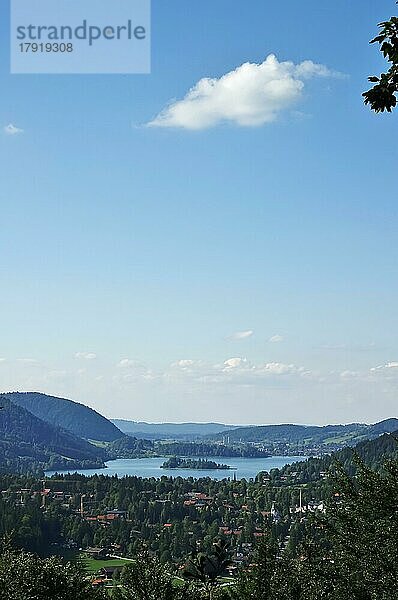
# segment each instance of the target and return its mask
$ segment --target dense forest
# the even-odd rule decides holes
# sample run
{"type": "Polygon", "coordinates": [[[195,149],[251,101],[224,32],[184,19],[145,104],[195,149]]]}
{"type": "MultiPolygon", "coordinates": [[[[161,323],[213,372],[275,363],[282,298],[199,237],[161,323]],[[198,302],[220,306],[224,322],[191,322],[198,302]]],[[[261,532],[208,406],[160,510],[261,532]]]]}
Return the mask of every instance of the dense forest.
{"type": "Polygon", "coordinates": [[[66,399],[33,392],[13,392],[2,395],[13,403],[23,408],[42,420],[68,431],[76,436],[90,440],[105,441],[113,441],[122,437],[123,433],[110,421],[94,410],[82,404],[66,399]]]}
{"type": "Polygon", "coordinates": [[[19,472],[41,472],[43,468],[65,469],[88,468],[102,467],[106,454],[102,449],[94,446],[88,442],[66,431],[51,425],[11,402],[2,395],[0,398],[2,409],[0,413],[0,471],[19,472]]]}
{"type": "Polygon", "coordinates": [[[275,477],[279,482],[304,484],[321,480],[336,464],[340,464],[349,474],[355,475],[358,463],[363,462],[368,466],[373,468],[378,469],[384,464],[385,460],[398,457],[398,431],[391,434],[385,434],[376,439],[359,443],[355,448],[345,448],[338,451],[331,455],[327,455],[319,458],[311,458],[305,461],[299,462],[292,465],[287,465],[279,472],[275,472],[275,477]]]}
{"type": "Polygon", "coordinates": [[[226,445],[222,444],[198,442],[194,443],[190,442],[157,442],[155,445],[156,450],[160,455],[210,457],[232,457],[255,458],[263,458],[271,455],[266,451],[246,444],[232,445],[226,445]]]}
{"type": "MultiPolygon", "coordinates": [[[[86,437],[81,437],[53,423],[67,421],[60,418],[61,414],[73,415],[77,410],[80,415],[84,414],[100,425],[97,434],[99,438],[107,420],[90,409],[85,412],[86,407],[72,402],[37,394],[19,394],[25,400],[30,399],[29,402],[14,403],[16,394],[2,394],[0,398],[0,473],[29,473],[42,474],[46,470],[68,470],[98,468],[105,467],[105,461],[120,458],[135,458],[154,454],[153,442],[138,439],[125,435],[109,423],[119,436],[111,441],[93,440],[91,444],[86,437]],[[34,414],[21,405],[25,403],[31,407],[31,401],[42,402],[44,397],[43,408],[34,412],[45,414],[43,419],[34,414]],[[54,399],[54,413],[50,408],[54,399]]],[[[89,432],[87,424],[80,423],[80,431],[89,432]]]]}
{"type": "Polygon", "coordinates": [[[229,465],[218,463],[214,461],[203,459],[193,460],[195,459],[187,459],[176,457],[171,457],[162,464],[160,468],[167,469],[179,469],[210,470],[229,470],[233,469],[229,465]]]}

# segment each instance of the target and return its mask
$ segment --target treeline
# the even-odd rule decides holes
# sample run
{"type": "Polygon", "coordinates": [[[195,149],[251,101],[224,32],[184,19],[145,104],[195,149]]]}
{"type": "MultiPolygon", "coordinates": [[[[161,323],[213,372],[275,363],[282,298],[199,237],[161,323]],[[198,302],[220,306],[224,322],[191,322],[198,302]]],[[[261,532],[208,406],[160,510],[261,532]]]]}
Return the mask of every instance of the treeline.
{"type": "Polygon", "coordinates": [[[195,460],[191,459],[185,459],[177,457],[172,457],[161,465],[161,468],[166,469],[176,469],[176,468],[200,470],[231,470],[231,467],[229,465],[217,463],[218,462],[202,459],[195,460]]]}
{"type": "Polygon", "coordinates": [[[220,444],[209,443],[181,442],[171,442],[169,443],[158,443],[155,447],[157,452],[162,455],[171,456],[177,456],[216,457],[226,457],[261,458],[270,456],[269,452],[246,445],[228,446],[220,444]]]}
{"type": "Polygon", "coordinates": [[[140,458],[146,456],[154,455],[155,454],[153,442],[143,439],[139,439],[126,435],[114,441],[107,445],[106,450],[108,460],[119,459],[123,459],[140,458]]]}

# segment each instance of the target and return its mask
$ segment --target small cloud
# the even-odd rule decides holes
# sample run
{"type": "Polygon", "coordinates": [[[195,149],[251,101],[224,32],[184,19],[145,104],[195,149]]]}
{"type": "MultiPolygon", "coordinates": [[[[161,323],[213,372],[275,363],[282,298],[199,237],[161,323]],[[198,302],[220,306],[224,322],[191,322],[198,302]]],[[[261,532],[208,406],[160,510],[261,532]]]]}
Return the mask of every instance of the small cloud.
{"type": "Polygon", "coordinates": [[[190,368],[191,367],[195,365],[195,361],[190,359],[183,359],[176,362],[171,365],[173,367],[184,369],[190,368]]]}
{"type": "Polygon", "coordinates": [[[384,364],[386,365],[380,365],[376,367],[371,368],[371,370],[372,372],[384,370],[394,369],[398,369],[398,362],[394,361],[395,362],[391,362],[384,364]]]}
{"type": "Polygon", "coordinates": [[[243,358],[238,357],[236,358],[231,358],[225,361],[224,364],[224,370],[228,370],[237,369],[243,366],[247,363],[247,360],[243,358]]]}
{"type": "Polygon", "coordinates": [[[78,352],[75,354],[75,358],[78,359],[90,360],[94,360],[97,358],[97,354],[96,354],[92,352],[78,352]]]}
{"type": "Polygon", "coordinates": [[[117,366],[120,368],[138,369],[142,369],[143,367],[142,363],[138,361],[126,358],[120,361],[117,366]]]}
{"type": "Polygon", "coordinates": [[[273,335],[270,339],[269,337],[269,342],[274,343],[280,343],[284,341],[284,337],[278,334],[275,335],[273,335]]]}
{"type": "Polygon", "coordinates": [[[273,362],[271,363],[267,363],[262,367],[261,372],[272,375],[282,375],[302,372],[302,369],[299,368],[292,364],[286,364],[273,362]]]}
{"type": "Polygon", "coordinates": [[[343,379],[355,379],[361,377],[361,373],[357,371],[347,370],[344,371],[340,373],[340,377],[343,379]]]}
{"type": "Polygon", "coordinates": [[[9,124],[3,128],[3,130],[6,135],[10,135],[10,136],[24,133],[24,130],[15,126],[11,123],[9,124]]]}
{"type": "Polygon", "coordinates": [[[242,331],[236,332],[226,338],[227,340],[232,341],[241,340],[249,338],[253,336],[255,331],[251,330],[244,330],[246,331],[242,331]]]}
{"type": "Polygon", "coordinates": [[[171,127],[189,130],[200,130],[216,126],[226,122],[245,127],[255,127],[274,122],[282,112],[291,108],[302,99],[307,80],[316,77],[336,77],[341,75],[320,64],[307,60],[297,65],[291,61],[279,62],[275,54],[270,54],[261,64],[246,63],[218,78],[204,78],[197,82],[182,100],[173,102],[158,114],[148,125],[152,127],[171,127]]]}

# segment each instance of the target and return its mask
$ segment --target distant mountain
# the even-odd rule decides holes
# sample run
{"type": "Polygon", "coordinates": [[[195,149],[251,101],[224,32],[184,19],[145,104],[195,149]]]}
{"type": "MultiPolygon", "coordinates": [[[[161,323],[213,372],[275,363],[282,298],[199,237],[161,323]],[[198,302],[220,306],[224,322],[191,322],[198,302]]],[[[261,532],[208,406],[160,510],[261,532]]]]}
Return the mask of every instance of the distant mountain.
{"type": "Polygon", "coordinates": [[[390,433],[398,428],[398,419],[392,418],[373,425],[355,423],[346,425],[311,426],[289,424],[246,427],[235,428],[229,431],[225,431],[221,434],[211,435],[207,438],[217,441],[226,440],[230,443],[244,442],[261,443],[267,445],[283,444],[287,446],[302,447],[303,449],[321,445],[333,449],[337,447],[352,446],[364,440],[373,439],[384,433],[390,433]]]}
{"type": "Polygon", "coordinates": [[[216,423],[152,423],[140,422],[118,419],[112,419],[112,423],[116,425],[122,432],[139,438],[154,439],[179,439],[190,440],[200,438],[209,435],[217,434],[226,431],[230,431],[235,426],[216,423]]]}
{"type": "Polygon", "coordinates": [[[0,453],[0,471],[19,472],[37,471],[43,469],[61,469],[92,468],[102,466],[105,455],[104,451],[66,431],[52,425],[40,419],[28,411],[14,403],[5,395],[0,395],[0,453]]]}
{"type": "Polygon", "coordinates": [[[122,437],[123,433],[110,421],[94,410],[82,404],[77,403],[70,400],[33,392],[12,392],[3,395],[12,402],[25,409],[37,417],[55,426],[63,428],[76,436],[90,440],[103,441],[113,441],[122,437]]]}

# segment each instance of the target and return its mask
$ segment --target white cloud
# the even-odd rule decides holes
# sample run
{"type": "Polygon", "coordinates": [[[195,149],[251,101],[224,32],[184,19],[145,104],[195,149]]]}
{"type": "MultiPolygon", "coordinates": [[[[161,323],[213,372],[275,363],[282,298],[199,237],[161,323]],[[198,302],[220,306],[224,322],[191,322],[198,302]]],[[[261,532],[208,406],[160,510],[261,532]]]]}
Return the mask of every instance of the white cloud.
{"type": "Polygon", "coordinates": [[[189,359],[183,359],[177,361],[171,365],[174,368],[187,369],[193,367],[196,363],[196,361],[189,359]]]}
{"type": "Polygon", "coordinates": [[[97,356],[95,353],[91,352],[78,352],[75,354],[75,358],[78,359],[90,360],[94,360],[98,357],[97,356]]]}
{"type": "Polygon", "coordinates": [[[138,369],[143,367],[143,365],[138,361],[126,358],[120,361],[117,366],[121,368],[130,368],[138,369]]]}
{"type": "Polygon", "coordinates": [[[372,373],[373,372],[389,370],[394,369],[398,369],[398,362],[394,361],[395,362],[391,362],[384,364],[386,365],[380,365],[376,367],[371,368],[372,373]]]}
{"type": "Polygon", "coordinates": [[[17,361],[21,363],[34,365],[38,364],[38,361],[36,359],[30,358],[18,358],[17,361]]]}
{"type": "Polygon", "coordinates": [[[210,128],[224,122],[246,127],[260,126],[275,121],[281,112],[290,108],[302,98],[306,80],[316,77],[340,76],[326,67],[308,60],[296,65],[292,61],[279,62],[275,54],[270,54],[263,63],[245,63],[219,78],[203,78],[190,90],[182,100],[173,102],[158,114],[148,125],[156,127],[173,127],[194,130],[210,128]]]}
{"type": "Polygon", "coordinates": [[[86,403],[90,402],[96,409],[110,417],[121,416],[138,420],[167,421],[210,420],[223,421],[226,413],[230,423],[301,422],[375,422],[396,413],[396,397],[398,377],[398,360],[379,360],[354,370],[350,360],[346,363],[345,370],[340,366],[334,370],[315,371],[310,365],[302,366],[300,362],[272,362],[265,356],[254,360],[232,353],[219,359],[178,356],[173,364],[151,365],[126,357],[117,365],[117,360],[110,364],[105,360],[101,361],[101,371],[92,372],[93,364],[77,361],[74,370],[64,371],[61,363],[36,363],[29,355],[21,361],[7,359],[0,367],[3,390],[37,390],[86,403]]]}
{"type": "Polygon", "coordinates": [[[274,343],[279,343],[284,341],[284,337],[278,334],[274,335],[269,339],[269,342],[274,343]]]}
{"type": "Polygon", "coordinates": [[[25,131],[24,130],[15,126],[11,123],[9,124],[3,128],[4,133],[8,135],[14,135],[21,134],[25,131]]]}
{"type": "Polygon", "coordinates": [[[176,365],[183,368],[187,367],[192,366],[194,365],[194,361],[189,359],[185,359],[177,361],[176,365]]]}
{"type": "Polygon", "coordinates": [[[158,375],[141,362],[133,359],[127,358],[123,359],[116,365],[120,372],[113,376],[113,380],[122,384],[137,384],[138,382],[151,381],[158,379],[158,375]]]}
{"type": "Polygon", "coordinates": [[[243,367],[247,362],[247,360],[243,358],[231,358],[225,361],[224,364],[224,368],[223,370],[237,369],[243,367]]]}
{"type": "Polygon", "coordinates": [[[151,370],[143,363],[133,359],[125,358],[120,361],[117,365],[117,368],[122,370],[123,374],[122,377],[126,380],[149,379],[156,376],[155,375],[152,370],[151,370]]]}
{"type": "Polygon", "coordinates": [[[272,362],[271,363],[267,363],[259,370],[265,373],[271,375],[278,375],[295,374],[304,372],[302,368],[299,368],[292,364],[288,364],[272,362]]]}
{"type": "Polygon", "coordinates": [[[242,331],[236,332],[231,335],[227,337],[227,340],[233,341],[238,340],[246,339],[251,337],[255,334],[253,330],[244,330],[246,331],[242,331]]]}
{"type": "Polygon", "coordinates": [[[354,379],[359,378],[363,375],[358,371],[346,370],[340,373],[340,377],[343,379],[354,379]]]}

